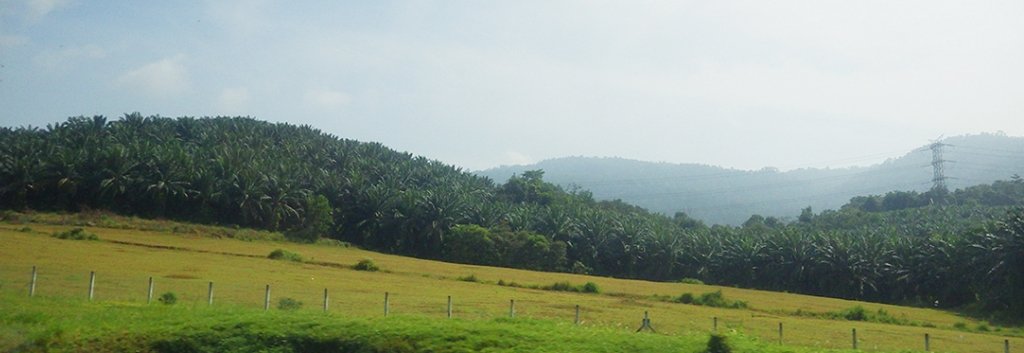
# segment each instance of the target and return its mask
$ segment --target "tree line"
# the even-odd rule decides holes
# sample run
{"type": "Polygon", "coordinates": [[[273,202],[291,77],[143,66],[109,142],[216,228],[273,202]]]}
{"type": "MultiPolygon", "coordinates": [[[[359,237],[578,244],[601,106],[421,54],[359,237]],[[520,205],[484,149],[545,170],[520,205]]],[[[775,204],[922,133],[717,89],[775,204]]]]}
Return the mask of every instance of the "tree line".
{"type": "Polygon", "coordinates": [[[181,118],[145,117],[135,113],[110,122],[105,117],[77,117],[45,127],[0,128],[0,208],[79,212],[83,209],[103,209],[126,214],[213,224],[235,225],[280,231],[297,240],[313,241],[322,236],[343,240],[374,250],[458,262],[658,280],[698,279],[710,283],[895,303],[950,307],[970,306],[1015,317],[1024,316],[1024,308],[1017,298],[1024,297],[1024,214],[1019,207],[1024,199],[1024,183],[1019,178],[947,193],[872,196],[856,198],[841,209],[815,213],[808,207],[796,221],[754,215],[740,227],[706,225],[681,213],[668,217],[619,201],[597,201],[585,190],[565,189],[543,181],[543,171],[527,171],[501,184],[427,158],[394,151],[380,144],[339,138],[310,127],[267,123],[248,118],[181,118]]]}

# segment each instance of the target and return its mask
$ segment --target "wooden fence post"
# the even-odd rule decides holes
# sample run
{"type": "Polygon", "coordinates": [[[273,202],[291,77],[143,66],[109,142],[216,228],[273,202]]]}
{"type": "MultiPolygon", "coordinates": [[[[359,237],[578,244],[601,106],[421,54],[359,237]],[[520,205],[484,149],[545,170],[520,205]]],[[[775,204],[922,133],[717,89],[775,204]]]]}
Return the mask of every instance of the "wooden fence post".
{"type": "Polygon", "coordinates": [[[389,294],[390,293],[386,292],[384,294],[384,316],[387,317],[389,313],[389,294]]]}
{"type": "Polygon", "coordinates": [[[924,348],[925,352],[930,352],[930,335],[927,333],[925,333],[924,338],[924,348]]]}
{"type": "Polygon", "coordinates": [[[447,298],[447,318],[449,318],[449,320],[452,316],[452,297],[449,295],[447,298]]]}
{"type": "Polygon", "coordinates": [[[37,267],[32,265],[31,278],[29,289],[29,297],[33,297],[35,292],[37,280],[37,267]]]}
{"type": "Polygon", "coordinates": [[[268,283],[265,288],[265,296],[264,307],[265,311],[268,311],[270,306],[271,287],[268,283]]]}
{"type": "Polygon", "coordinates": [[[91,271],[90,274],[89,286],[88,291],[88,300],[91,301],[94,299],[95,277],[95,271],[91,271]]]}
{"type": "Polygon", "coordinates": [[[575,305],[575,318],[574,323],[577,325],[581,324],[580,323],[580,307],[577,303],[577,305],[575,305]]]}
{"type": "Polygon", "coordinates": [[[713,332],[717,332],[718,323],[718,319],[717,317],[713,317],[713,332]]]}
{"type": "Polygon", "coordinates": [[[1010,351],[1010,346],[1009,341],[1008,339],[1004,339],[1004,353],[1009,353],[1010,351]]]}
{"type": "Polygon", "coordinates": [[[329,306],[329,299],[328,290],[326,287],[324,290],[323,309],[324,312],[328,312],[329,306]]]}
{"type": "Polygon", "coordinates": [[[852,348],[855,350],[857,350],[857,344],[858,346],[857,337],[857,332],[855,328],[853,329],[852,330],[852,348]]]}
{"type": "Polygon", "coordinates": [[[154,290],[154,279],[151,275],[148,280],[147,297],[147,304],[151,304],[153,298],[154,290]]]}
{"type": "Polygon", "coordinates": [[[779,344],[782,344],[783,342],[783,324],[784,323],[780,322],[778,324],[778,330],[779,344]]]}
{"type": "Polygon", "coordinates": [[[515,316],[515,303],[514,299],[510,299],[510,304],[509,315],[510,319],[514,318],[515,316]]]}
{"type": "Polygon", "coordinates": [[[212,305],[213,304],[214,292],[214,282],[210,281],[208,284],[208,305],[212,305]]]}

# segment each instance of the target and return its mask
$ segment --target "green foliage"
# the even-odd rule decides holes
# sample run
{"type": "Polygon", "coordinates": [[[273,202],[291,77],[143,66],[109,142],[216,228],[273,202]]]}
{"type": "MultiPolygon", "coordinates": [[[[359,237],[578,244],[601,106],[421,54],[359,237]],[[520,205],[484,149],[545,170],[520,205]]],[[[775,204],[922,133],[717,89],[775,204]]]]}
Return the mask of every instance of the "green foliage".
{"type": "Polygon", "coordinates": [[[172,292],[165,292],[158,297],[158,301],[163,304],[168,305],[172,305],[176,304],[178,299],[176,294],[172,292]]]}
{"type": "Polygon", "coordinates": [[[354,270],[363,271],[375,272],[381,270],[372,260],[368,259],[362,259],[356,263],[353,267],[354,270]]]}
{"type": "Polygon", "coordinates": [[[33,230],[32,228],[25,226],[27,227],[22,227],[17,230],[17,231],[25,233],[29,233],[33,232],[33,230]]]}
{"type": "Polygon", "coordinates": [[[706,284],[702,281],[698,279],[694,278],[683,278],[678,281],[679,283],[690,284],[703,285],[706,284]]]}
{"type": "Polygon", "coordinates": [[[285,297],[280,299],[278,303],[278,309],[283,310],[290,311],[297,310],[302,307],[303,303],[300,301],[289,297],[285,297]]]}
{"type": "Polygon", "coordinates": [[[69,240],[99,240],[98,236],[92,233],[87,232],[81,228],[74,228],[68,231],[60,232],[56,232],[51,235],[55,238],[69,240]]]}
{"type": "Polygon", "coordinates": [[[720,290],[718,291],[705,293],[695,296],[690,293],[684,293],[673,300],[678,303],[714,307],[739,309],[748,307],[748,305],[745,301],[731,300],[726,299],[720,290]]]}
{"type": "MultiPolygon", "coordinates": [[[[553,284],[539,287],[540,290],[561,291],[583,293],[600,293],[600,288],[595,282],[587,282],[581,285],[574,285],[568,282],[562,281],[564,282],[557,282],[553,284]]],[[[518,285],[513,284],[508,285],[514,287],[518,285]]]]}
{"type": "Polygon", "coordinates": [[[305,215],[302,219],[300,224],[284,234],[290,239],[303,242],[316,242],[323,236],[327,236],[334,222],[333,215],[333,211],[327,198],[322,195],[318,195],[305,198],[303,210],[305,215]]]}
{"type": "Polygon", "coordinates": [[[302,262],[303,260],[302,255],[287,250],[281,249],[274,249],[268,256],[269,259],[289,261],[296,262],[302,262]]]}
{"type": "Polygon", "coordinates": [[[721,334],[713,333],[710,337],[708,341],[707,346],[705,350],[706,353],[732,353],[732,348],[730,345],[726,336],[721,334]]]}
{"type": "Polygon", "coordinates": [[[476,274],[470,274],[470,275],[457,278],[460,281],[468,282],[472,282],[476,283],[481,282],[475,275],[476,274]]]}

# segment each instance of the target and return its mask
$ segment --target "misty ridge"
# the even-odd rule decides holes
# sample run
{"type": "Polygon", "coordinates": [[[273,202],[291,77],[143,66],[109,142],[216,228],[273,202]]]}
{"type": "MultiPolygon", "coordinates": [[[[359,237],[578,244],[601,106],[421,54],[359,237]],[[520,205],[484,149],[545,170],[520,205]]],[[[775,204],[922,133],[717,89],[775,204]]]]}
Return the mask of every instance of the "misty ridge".
{"type": "MultiPolygon", "coordinates": [[[[809,206],[816,211],[839,208],[855,196],[883,194],[894,191],[928,191],[933,185],[932,151],[925,146],[875,165],[843,168],[806,168],[784,171],[769,167],[758,170],[743,170],[700,164],[680,164],[642,161],[612,157],[568,157],[545,160],[535,164],[496,167],[475,173],[500,182],[530,170],[543,170],[545,180],[568,189],[577,188],[590,191],[599,200],[622,200],[670,216],[679,211],[710,224],[740,225],[754,214],[792,220],[800,214],[801,209],[809,206]]],[[[1017,174],[1024,174],[1024,137],[1008,136],[1000,132],[944,138],[943,157],[947,188],[951,190],[1008,179],[1017,174]]]]}

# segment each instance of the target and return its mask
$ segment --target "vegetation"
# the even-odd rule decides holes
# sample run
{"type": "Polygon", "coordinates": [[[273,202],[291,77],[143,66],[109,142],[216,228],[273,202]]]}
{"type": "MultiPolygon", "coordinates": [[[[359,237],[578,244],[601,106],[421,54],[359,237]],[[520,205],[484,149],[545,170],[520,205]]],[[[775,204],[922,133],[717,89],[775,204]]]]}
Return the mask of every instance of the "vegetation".
{"type": "Polygon", "coordinates": [[[542,286],[538,288],[543,290],[560,291],[573,292],[584,293],[600,293],[600,290],[597,284],[593,282],[587,282],[582,285],[573,285],[568,282],[557,282],[551,285],[542,286]]]}
{"type": "Polygon", "coordinates": [[[288,297],[286,297],[279,300],[278,305],[278,309],[288,311],[292,310],[296,310],[302,307],[302,302],[295,299],[288,297]]]}
{"type": "Polygon", "coordinates": [[[172,292],[165,292],[159,296],[158,301],[163,304],[168,305],[173,305],[177,303],[178,299],[176,294],[172,292]]]}
{"type": "Polygon", "coordinates": [[[707,353],[731,353],[732,349],[729,344],[726,336],[716,333],[711,335],[708,341],[706,350],[704,351],[707,353]]]}
{"type": "Polygon", "coordinates": [[[281,249],[276,249],[268,255],[269,259],[289,261],[296,262],[302,262],[303,260],[302,255],[287,250],[281,249]]]}
{"type": "Polygon", "coordinates": [[[675,297],[675,302],[686,304],[723,308],[732,308],[734,309],[747,308],[748,304],[744,301],[730,300],[726,299],[720,290],[718,291],[705,293],[695,296],[690,293],[685,293],[676,298],[675,297]]]}
{"type": "Polygon", "coordinates": [[[74,228],[68,231],[58,232],[51,235],[55,238],[69,240],[98,240],[99,238],[94,234],[87,232],[81,228],[74,228]]]}
{"type": "Polygon", "coordinates": [[[130,114],[118,121],[80,117],[43,128],[0,128],[0,209],[76,211],[102,209],[129,215],[258,228],[310,243],[324,236],[384,252],[465,263],[667,281],[690,277],[708,283],[893,303],[968,308],[984,315],[1001,315],[1008,319],[1024,317],[1024,266],[1024,210],[1009,208],[1021,204],[1024,184],[1020,178],[948,193],[938,189],[900,205],[874,210],[859,199],[836,211],[813,212],[809,207],[793,222],[753,214],[742,226],[707,226],[682,213],[669,218],[620,201],[596,201],[588,191],[562,188],[544,181],[541,170],[526,171],[500,184],[424,158],[396,152],[378,144],[339,139],[309,127],[267,123],[245,118],[171,119],[130,114]]]}
{"type": "MultiPolygon", "coordinates": [[[[583,340],[608,346],[603,350],[697,352],[705,348],[713,317],[717,317],[719,332],[727,333],[734,352],[779,351],[801,352],[849,348],[849,328],[857,326],[865,347],[879,351],[921,350],[921,335],[931,333],[935,350],[978,353],[999,349],[1008,336],[1012,346],[1024,345],[1024,330],[989,324],[992,334],[973,330],[982,322],[950,312],[745,289],[597,277],[437,262],[377,253],[361,249],[294,243],[288,248],[318,261],[297,266],[279,261],[266,261],[266,254],[282,245],[277,241],[243,241],[218,237],[219,231],[194,234],[102,228],[90,228],[102,241],[72,242],[51,238],[48,234],[72,227],[32,223],[33,233],[17,232],[23,224],[0,223],[0,237],[6,242],[0,249],[0,282],[0,351],[8,351],[26,342],[46,342],[52,351],[62,351],[56,347],[79,347],[76,351],[153,351],[147,347],[105,349],[97,344],[123,345],[175,336],[215,352],[213,344],[267,344],[265,351],[293,342],[308,342],[309,332],[318,332],[314,337],[349,337],[365,331],[345,330],[346,326],[311,326],[301,318],[330,321],[378,321],[392,329],[367,334],[387,341],[393,329],[423,321],[434,322],[422,328],[440,340],[453,339],[461,347],[466,335],[483,335],[480,347],[493,347],[487,332],[490,323],[522,324],[525,331],[544,331],[556,340],[583,340]],[[893,316],[935,325],[930,327],[853,322],[822,317],[809,318],[792,314],[798,310],[819,313],[839,312],[854,305],[886,310],[893,316]],[[652,294],[704,293],[720,290],[726,298],[750,302],[748,309],[727,309],[671,303],[652,298],[652,294]],[[600,283],[601,294],[582,294],[458,281],[457,277],[470,273],[480,278],[522,283],[600,283]],[[632,336],[644,311],[648,311],[660,335],[639,335],[675,340],[670,349],[628,344],[616,337],[632,336]],[[271,284],[275,302],[286,296],[307,304],[295,311],[264,310],[264,284],[271,284]],[[154,277],[159,292],[176,292],[179,305],[145,305],[147,278],[154,277]],[[732,336],[736,331],[765,343],[775,341],[779,321],[786,325],[786,345],[750,345],[751,340],[732,336]],[[389,271],[373,273],[349,270],[348,266],[368,257],[389,271]],[[24,295],[31,266],[37,266],[40,278],[34,299],[24,295]],[[96,299],[87,303],[85,291],[91,270],[97,273],[96,299]],[[445,296],[454,297],[456,319],[443,320],[445,296]],[[383,292],[391,292],[391,315],[384,319],[381,310],[383,292]],[[217,284],[214,306],[206,305],[208,281],[217,284]],[[330,290],[330,311],[324,314],[319,305],[325,289],[330,290]],[[581,306],[581,326],[573,325],[573,305],[581,306]],[[516,319],[507,321],[510,299],[515,299],[516,319]],[[953,330],[955,322],[966,322],[971,331],[953,330]],[[546,320],[551,326],[531,326],[532,319],[546,320]],[[473,333],[461,334],[453,328],[462,326],[473,333]],[[623,334],[599,339],[605,331],[623,334]],[[141,330],[154,335],[133,335],[141,330]]],[[[519,351],[537,351],[537,341],[515,335],[518,329],[505,327],[502,336],[521,337],[519,351]]],[[[416,347],[434,347],[435,351],[444,351],[414,335],[407,342],[416,347]]],[[[574,348],[557,343],[550,346],[556,351],[586,351],[590,346],[574,348]]],[[[478,349],[498,351],[516,348],[478,349]]]]}
{"type": "Polygon", "coordinates": [[[362,259],[355,264],[352,268],[355,270],[362,271],[375,272],[381,270],[372,260],[368,259],[362,259]]]}

